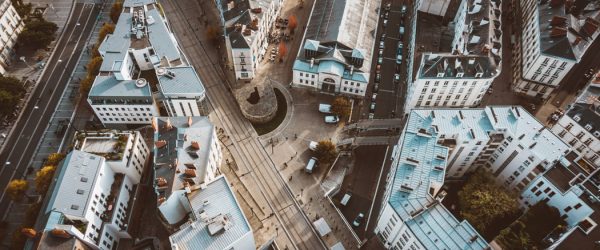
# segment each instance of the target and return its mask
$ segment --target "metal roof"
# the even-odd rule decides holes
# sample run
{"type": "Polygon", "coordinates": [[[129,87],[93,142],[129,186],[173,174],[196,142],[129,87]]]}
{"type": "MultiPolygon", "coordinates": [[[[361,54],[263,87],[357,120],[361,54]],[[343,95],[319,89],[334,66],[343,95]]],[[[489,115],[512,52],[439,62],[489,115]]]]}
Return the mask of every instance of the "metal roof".
{"type": "Polygon", "coordinates": [[[160,84],[160,88],[163,95],[168,98],[171,95],[188,95],[199,96],[204,95],[205,89],[200,79],[196,73],[195,69],[191,66],[187,66],[183,67],[178,67],[164,68],[166,72],[171,72],[175,76],[169,76],[166,74],[162,75],[158,75],[158,80],[160,84]]]}
{"type": "Polygon", "coordinates": [[[102,76],[98,75],[95,79],[89,94],[90,97],[98,96],[107,97],[150,97],[152,96],[150,87],[148,83],[142,87],[136,87],[136,80],[128,80],[120,81],[115,78],[115,76],[102,76]]]}
{"type": "Polygon", "coordinates": [[[170,61],[179,60],[181,56],[177,47],[175,38],[171,32],[167,27],[165,21],[159,12],[157,8],[153,8],[146,11],[146,17],[152,17],[157,21],[151,24],[148,24],[148,36],[153,49],[155,50],[156,54],[160,56],[161,58],[166,57],[170,61]]]}
{"type": "Polygon", "coordinates": [[[156,3],[156,0],[126,0],[123,2],[123,6],[126,7],[132,7],[141,6],[149,4],[156,3]]]}
{"type": "Polygon", "coordinates": [[[169,237],[171,244],[182,250],[211,249],[219,250],[226,249],[233,243],[244,237],[252,237],[252,231],[247,220],[242,211],[227,181],[224,176],[220,176],[205,187],[194,191],[187,195],[193,213],[192,218],[196,218],[180,227],[181,229],[169,237]],[[214,235],[210,234],[207,221],[200,219],[202,210],[207,218],[215,218],[221,215],[227,218],[228,226],[224,232],[214,235]]]}
{"type": "Polygon", "coordinates": [[[210,149],[213,142],[214,125],[209,121],[207,117],[191,117],[192,121],[192,125],[188,126],[188,117],[155,117],[157,126],[160,129],[154,133],[154,140],[155,144],[153,148],[154,154],[154,166],[156,178],[162,177],[166,180],[169,188],[165,189],[160,189],[165,198],[168,198],[173,190],[179,190],[183,189],[183,183],[185,175],[186,164],[193,164],[196,169],[196,177],[190,177],[197,185],[205,181],[206,169],[209,157],[210,149]],[[192,141],[198,142],[200,146],[200,150],[191,150],[192,141]],[[166,145],[160,148],[156,147],[156,142],[165,140],[166,145]],[[171,130],[166,126],[169,121],[172,127],[171,130]]]}

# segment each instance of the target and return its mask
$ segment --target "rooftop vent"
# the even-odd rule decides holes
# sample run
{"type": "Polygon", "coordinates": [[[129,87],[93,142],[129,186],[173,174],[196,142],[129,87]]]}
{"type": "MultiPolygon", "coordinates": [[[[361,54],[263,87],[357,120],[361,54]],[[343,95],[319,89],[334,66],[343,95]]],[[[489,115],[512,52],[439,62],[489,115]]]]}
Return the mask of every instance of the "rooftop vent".
{"type": "Polygon", "coordinates": [[[136,87],[141,88],[146,86],[147,84],[147,80],[143,78],[140,78],[135,81],[136,87]]]}
{"type": "Polygon", "coordinates": [[[165,76],[168,78],[172,79],[175,78],[175,73],[171,71],[167,70],[164,75],[165,76]]]}
{"type": "Polygon", "coordinates": [[[156,74],[159,76],[161,76],[165,74],[166,73],[166,69],[161,67],[156,69],[156,74]]]}

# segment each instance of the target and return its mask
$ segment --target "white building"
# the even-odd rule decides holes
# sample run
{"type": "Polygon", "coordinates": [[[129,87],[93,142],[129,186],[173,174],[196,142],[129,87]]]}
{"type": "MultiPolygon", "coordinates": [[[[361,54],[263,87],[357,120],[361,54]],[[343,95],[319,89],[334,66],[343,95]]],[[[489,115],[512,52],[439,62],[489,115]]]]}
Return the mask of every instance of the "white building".
{"type": "Polygon", "coordinates": [[[187,188],[185,193],[179,195],[179,201],[184,209],[182,212],[190,217],[188,222],[184,224],[173,234],[168,238],[173,249],[188,250],[203,249],[256,249],[253,232],[241,208],[229,183],[224,176],[220,176],[215,179],[207,183],[187,188]]]}
{"type": "Polygon", "coordinates": [[[564,142],[568,144],[591,165],[594,170],[600,167],[600,78],[600,74],[596,74],[596,76],[588,86],[564,114],[552,128],[553,132],[559,136],[564,142]]]}
{"type": "MultiPolygon", "coordinates": [[[[409,115],[406,125],[397,145],[393,148],[392,157],[392,167],[386,181],[386,188],[383,198],[384,204],[378,217],[375,232],[382,241],[386,249],[486,249],[490,246],[467,221],[458,221],[441,203],[445,192],[440,192],[452,153],[450,149],[437,141],[443,136],[432,122],[431,111],[421,110],[413,110],[409,115]]],[[[455,109],[453,113],[459,112],[455,109]]]]}
{"type": "Polygon", "coordinates": [[[63,241],[75,244],[83,244],[94,249],[114,249],[121,238],[132,238],[128,231],[134,199],[144,164],[150,153],[139,132],[124,132],[122,133],[103,133],[79,134],[73,151],[69,153],[57,169],[56,179],[50,191],[50,196],[42,213],[45,219],[42,230],[44,236],[38,244],[38,249],[49,249],[58,241],[63,241]]]}
{"type": "Polygon", "coordinates": [[[367,91],[372,66],[371,61],[376,40],[374,36],[376,32],[381,0],[371,0],[361,1],[355,0],[339,1],[327,0],[325,1],[316,1],[313,7],[309,21],[305,31],[302,44],[293,66],[293,86],[310,88],[327,93],[341,94],[353,97],[364,97],[367,91]]]}
{"type": "Polygon", "coordinates": [[[175,224],[184,219],[187,213],[180,200],[186,193],[185,188],[207,183],[215,179],[219,174],[218,169],[222,160],[221,150],[214,126],[206,117],[155,117],[152,123],[154,130],[154,167],[155,189],[157,196],[159,209],[164,220],[169,224],[175,224]]]}
{"type": "MultiPolygon", "coordinates": [[[[444,1],[422,1],[416,19],[416,44],[420,47],[414,57],[414,78],[408,78],[409,85],[405,110],[417,107],[431,107],[435,106],[456,107],[471,107],[479,105],[494,79],[500,73],[501,65],[502,42],[500,1],[467,0],[461,1],[452,22],[446,25],[442,21],[447,11],[449,3],[444,1]]],[[[413,60],[411,56],[407,60],[413,60]]]]}
{"type": "Polygon", "coordinates": [[[123,3],[123,11],[120,15],[113,34],[107,35],[98,50],[103,59],[99,74],[95,79],[88,96],[88,101],[97,116],[104,125],[128,124],[135,125],[150,124],[152,117],[160,116],[160,107],[162,103],[169,116],[200,116],[200,106],[205,97],[205,89],[194,69],[184,63],[184,59],[174,36],[167,25],[167,21],[160,11],[155,0],[128,0],[123,3]],[[139,77],[143,72],[147,79],[139,77]]]}
{"type": "Polygon", "coordinates": [[[518,2],[520,15],[515,16],[521,21],[521,29],[516,32],[517,37],[513,57],[513,78],[512,89],[517,93],[546,100],[552,92],[556,89],[570,70],[580,61],[592,43],[598,36],[600,32],[600,4],[596,1],[576,0],[570,4],[566,1],[551,1],[523,0],[518,2]]]}
{"type": "Polygon", "coordinates": [[[256,70],[259,64],[265,57],[269,43],[270,33],[283,5],[284,0],[216,0],[225,36],[225,40],[228,56],[229,65],[232,66],[235,72],[236,79],[247,82],[254,78],[256,70]]]}
{"type": "Polygon", "coordinates": [[[24,22],[22,22],[21,18],[16,11],[10,0],[4,0],[0,5],[0,71],[0,75],[4,75],[6,73],[6,69],[10,64],[11,58],[15,56],[15,52],[13,48],[16,44],[19,33],[23,30],[24,26],[24,22]]]}

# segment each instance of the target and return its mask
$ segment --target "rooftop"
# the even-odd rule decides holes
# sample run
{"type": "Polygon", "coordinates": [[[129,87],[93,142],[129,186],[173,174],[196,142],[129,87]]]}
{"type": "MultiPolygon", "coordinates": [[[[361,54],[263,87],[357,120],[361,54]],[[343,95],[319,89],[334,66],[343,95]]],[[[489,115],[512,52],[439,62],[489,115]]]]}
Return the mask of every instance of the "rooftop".
{"type": "Polygon", "coordinates": [[[537,12],[538,16],[538,27],[540,34],[540,47],[543,54],[575,61],[579,61],[599,33],[600,19],[599,11],[600,9],[600,2],[596,1],[582,0],[577,0],[569,2],[562,0],[540,0],[538,4],[537,12]]]}
{"type": "Polygon", "coordinates": [[[316,62],[327,60],[338,61],[348,67],[351,65],[355,66],[355,71],[370,72],[371,68],[371,59],[375,42],[375,35],[378,19],[378,12],[381,0],[324,0],[315,2],[311,16],[305,32],[305,40],[299,52],[297,60],[309,61],[314,57],[316,62]],[[309,55],[304,51],[308,49],[319,53],[309,55]]]}
{"type": "Polygon", "coordinates": [[[89,94],[90,97],[96,97],[94,96],[103,97],[152,97],[150,86],[149,84],[145,83],[142,85],[138,85],[137,81],[146,81],[142,79],[134,80],[126,80],[120,81],[116,79],[114,75],[106,76],[99,75],[95,79],[89,94]]]}
{"type": "Polygon", "coordinates": [[[197,249],[227,249],[228,246],[239,239],[248,235],[252,235],[251,229],[225,177],[222,176],[209,183],[204,187],[191,192],[187,197],[193,211],[192,220],[181,226],[179,231],[169,237],[169,241],[179,249],[184,250],[188,249],[192,250],[197,249]]]}
{"type": "Polygon", "coordinates": [[[189,66],[183,67],[173,67],[160,69],[156,71],[161,71],[164,69],[164,73],[157,72],[159,84],[161,92],[164,96],[175,95],[194,95],[198,96],[200,95],[204,95],[205,89],[201,81],[193,67],[189,66]]]}
{"type": "Polygon", "coordinates": [[[219,9],[221,13],[224,22],[225,32],[229,37],[231,42],[232,48],[249,48],[255,38],[261,22],[259,20],[263,19],[264,12],[267,12],[273,0],[225,0],[224,1],[220,1],[221,5],[219,9]]]}
{"type": "Polygon", "coordinates": [[[582,127],[591,126],[591,129],[587,130],[591,133],[597,133],[599,136],[596,138],[600,140],[600,85],[590,84],[585,88],[574,103],[570,107],[566,112],[566,114],[578,123],[582,127]]]}
{"type": "Polygon", "coordinates": [[[159,198],[168,198],[173,190],[180,190],[184,188],[184,182],[186,182],[191,186],[204,182],[209,154],[210,148],[213,142],[214,125],[209,121],[207,117],[154,117],[153,122],[158,130],[154,134],[154,158],[155,178],[166,181],[162,186],[160,182],[156,188],[160,194],[159,198]]]}
{"type": "Polygon", "coordinates": [[[415,63],[415,73],[421,78],[493,78],[499,73],[501,60],[501,44],[500,1],[496,0],[489,1],[475,0],[462,1],[455,18],[455,23],[448,25],[442,23],[442,17],[419,11],[417,15],[416,44],[421,46],[416,49],[415,58],[419,63],[415,63]],[[465,32],[454,30],[460,27],[473,27],[465,28],[465,32]],[[458,19],[463,11],[464,19],[458,19]],[[438,32],[430,32],[434,29],[438,32]]]}

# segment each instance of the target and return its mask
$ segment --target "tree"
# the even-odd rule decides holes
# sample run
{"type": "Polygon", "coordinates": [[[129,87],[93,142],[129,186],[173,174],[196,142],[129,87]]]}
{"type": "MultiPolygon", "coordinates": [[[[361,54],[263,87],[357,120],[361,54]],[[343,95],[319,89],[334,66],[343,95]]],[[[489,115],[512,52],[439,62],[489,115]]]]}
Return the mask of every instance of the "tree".
{"type": "Polygon", "coordinates": [[[46,165],[51,165],[55,166],[59,164],[58,163],[64,159],[65,155],[61,153],[53,153],[49,155],[46,161],[46,165]]]}
{"type": "Polygon", "coordinates": [[[345,97],[340,96],[335,98],[333,102],[331,107],[331,111],[332,113],[341,117],[347,117],[350,115],[350,111],[351,105],[349,100],[345,97]]]}
{"type": "Polygon", "coordinates": [[[285,43],[281,42],[280,41],[278,49],[279,51],[280,58],[280,62],[282,62],[284,57],[286,56],[287,52],[287,46],[286,48],[285,43]]]}
{"type": "Polygon", "coordinates": [[[336,147],[330,140],[320,140],[318,144],[315,151],[317,157],[320,163],[326,164],[330,164],[334,161],[337,156],[337,152],[336,147]]]}
{"type": "Polygon", "coordinates": [[[43,195],[45,195],[50,186],[51,183],[57,166],[53,166],[49,165],[45,166],[36,173],[35,182],[35,188],[37,193],[43,195]]]}
{"type": "Polygon", "coordinates": [[[297,19],[295,15],[293,15],[289,17],[288,22],[288,28],[290,29],[290,33],[293,34],[294,34],[295,30],[297,27],[298,23],[297,19]]]}
{"type": "Polygon", "coordinates": [[[54,34],[58,29],[57,25],[53,22],[49,22],[43,19],[28,19],[25,24],[25,27],[18,37],[18,42],[20,45],[34,49],[46,48],[55,38],[54,34]]]}
{"type": "Polygon", "coordinates": [[[28,188],[28,182],[25,180],[19,179],[15,179],[10,182],[9,183],[7,189],[7,193],[13,201],[21,201],[25,193],[28,188]]]}
{"type": "Polygon", "coordinates": [[[18,14],[21,18],[24,18],[31,13],[32,8],[32,4],[30,3],[24,4],[22,0],[11,0],[12,4],[16,10],[18,14]]]}
{"type": "Polygon", "coordinates": [[[99,42],[103,41],[106,36],[106,35],[111,34],[114,32],[115,28],[115,24],[107,23],[105,23],[101,28],[99,31],[99,35],[98,40],[99,42]]]}
{"type": "Polygon", "coordinates": [[[504,217],[512,215],[518,212],[518,205],[517,200],[514,194],[510,193],[501,187],[495,184],[494,177],[486,170],[480,169],[471,175],[468,181],[459,193],[459,205],[461,209],[461,215],[466,219],[480,232],[484,234],[488,231],[488,227],[494,222],[504,217]]]}
{"type": "Polygon", "coordinates": [[[122,1],[119,0],[114,3],[111,8],[110,17],[113,23],[117,24],[120,15],[122,11],[123,4],[122,1]]]}
{"type": "Polygon", "coordinates": [[[87,96],[89,93],[89,92],[91,89],[94,79],[94,77],[86,76],[85,78],[80,81],[80,86],[79,88],[80,92],[83,96],[87,96]]]}
{"type": "Polygon", "coordinates": [[[547,243],[542,240],[556,228],[562,228],[566,223],[561,217],[560,212],[554,207],[549,206],[546,202],[538,202],[527,210],[527,212],[509,226],[501,231],[499,235],[495,240],[505,249],[544,249],[548,247],[547,243]]]}
{"type": "Polygon", "coordinates": [[[218,40],[219,34],[218,30],[214,27],[213,26],[209,26],[206,30],[206,34],[208,38],[213,44],[217,44],[218,40]]]}
{"type": "Polygon", "coordinates": [[[6,115],[10,114],[15,111],[15,107],[19,104],[20,98],[25,94],[25,89],[22,82],[17,79],[13,77],[0,77],[0,115],[6,115]]]}
{"type": "Polygon", "coordinates": [[[102,57],[98,56],[91,59],[86,66],[88,75],[91,76],[95,77],[99,72],[103,61],[102,57]]]}

